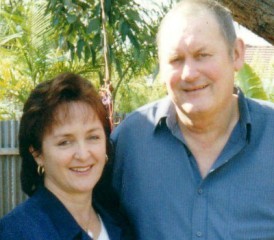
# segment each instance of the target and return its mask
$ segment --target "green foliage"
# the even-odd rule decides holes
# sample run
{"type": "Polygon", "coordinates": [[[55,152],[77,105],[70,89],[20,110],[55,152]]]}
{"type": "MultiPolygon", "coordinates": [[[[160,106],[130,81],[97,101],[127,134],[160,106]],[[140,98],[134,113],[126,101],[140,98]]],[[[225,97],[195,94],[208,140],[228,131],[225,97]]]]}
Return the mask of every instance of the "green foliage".
{"type": "MultiPolygon", "coordinates": [[[[107,21],[106,25],[110,66],[111,72],[111,83],[113,87],[113,100],[116,111],[128,112],[141,105],[151,100],[153,95],[149,94],[151,87],[141,80],[157,69],[156,45],[155,42],[156,31],[160,20],[164,14],[164,11],[154,12],[153,14],[134,1],[116,0],[105,0],[104,5],[107,21]]],[[[76,0],[72,1],[52,0],[48,1],[47,12],[52,13],[52,21],[54,29],[59,35],[59,47],[70,52],[70,56],[73,61],[76,59],[82,59],[86,62],[91,60],[92,65],[97,72],[98,80],[102,86],[103,82],[103,76],[105,65],[103,56],[104,48],[103,44],[101,8],[100,1],[90,1],[76,0]]],[[[159,94],[155,92],[155,97],[161,94],[161,90],[159,94]]]]}
{"type": "MultiPolygon", "coordinates": [[[[114,0],[104,0],[107,19],[108,46],[111,68],[111,75],[124,81],[129,78],[143,76],[147,73],[150,73],[156,66],[155,62],[156,54],[155,38],[156,30],[160,17],[155,21],[151,20],[147,11],[134,1],[114,0]]],[[[92,58],[92,62],[93,66],[97,66],[98,72],[98,76],[101,81],[104,70],[103,44],[101,10],[100,1],[88,1],[78,0],[72,1],[52,0],[48,2],[47,11],[52,14],[52,21],[54,29],[59,35],[59,47],[69,50],[71,59],[75,59],[75,56],[86,61],[92,58]]],[[[118,86],[113,86],[116,90],[118,86]]]]}
{"type": "Polygon", "coordinates": [[[2,26],[0,51],[2,56],[1,60],[1,64],[8,65],[12,65],[7,73],[6,68],[2,68],[0,73],[1,77],[5,79],[7,84],[16,85],[25,85],[20,89],[23,91],[16,91],[18,101],[23,102],[26,98],[25,93],[29,91],[33,87],[43,78],[46,70],[45,63],[46,65],[46,54],[48,53],[50,46],[50,42],[44,40],[50,35],[49,24],[45,21],[43,13],[43,7],[38,5],[23,5],[18,3],[17,6],[5,5],[5,7],[1,12],[1,22],[2,26]]]}
{"type": "Polygon", "coordinates": [[[131,80],[133,81],[125,82],[119,89],[119,94],[116,100],[117,104],[115,104],[115,111],[121,113],[128,113],[145,104],[151,102],[160,98],[166,95],[165,85],[157,79],[152,83],[150,82],[152,79],[152,75],[148,78],[142,78],[131,80]]]}
{"type": "Polygon", "coordinates": [[[256,51],[254,55],[250,64],[250,65],[255,73],[257,74],[262,81],[262,82],[264,89],[268,96],[270,100],[270,101],[274,102],[274,80],[273,82],[274,76],[274,60],[273,56],[269,63],[266,63],[259,53],[259,50],[256,51]]]}
{"type": "MultiPolygon", "coordinates": [[[[33,0],[31,1],[15,1],[4,4],[0,20],[0,26],[6,26],[0,34],[0,49],[1,57],[0,79],[2,103],[0,116],[14,118],[18,115],[16,111],[20,111],[24,102],[32,88],[42,81],[50,78],[61,72],[69,71],[81,74],[94,82],[98,88],[102,82],[104,66],[102,36],[101,7],[99,1],[69,0],[64,1],[60,0],[33,0]],[[4,103],[4,99],[8,99],[8,103],[4,103]],[[45,16],[45,9],[48,14],[45,16]]],[[[155,83],[153,88],[146,83],[145,76],[151,74],[157,67],[155,39],[156,29],[162,14],[153,14],[155,20],[150,19],[150,14],[134,1],[115,0],[105,0],[105,8],[107,19],[107,25],[112,81],[114,89],[113,96],[117,111],[127,112],[160,96],[163,90],[159,91],[155,83]]]]}
{"type": "MultiPolygon", "coordinates": [[[[245,64],[243,68],[237,73],[236,77],[237,81],[236,81],[240,88],[242,89],[246,96],[253,98],[261,99],[266,100],[270,100],[271,96],[267,94],[263,87],[263,84],[261,80],[258,76],[248,64],[245,64]]],[[[273,94],[273,90],[272,88],[272,92],[273,94]]]]}
{"type": "Polygon", "coordinates": [[[54,35],[51,27],[50,16],[45,16],[45,1],[35,1],[33,0],[26,3],[21,1],[11,4],[4,4],[0,13],[0,52],[1,56],[0,61],[0,100],[1,106],[0,119],[13,119],[19,116],[23,104],[28,96],[30,91],[40,82],[50,78],[61,72],[72,71],[84,75],[87,73],[94,74],[95,69],[90,67],[92,64],[77,60],[71,61],[66,52],[58,48],[57,41],[57,35],[54,35]]]}

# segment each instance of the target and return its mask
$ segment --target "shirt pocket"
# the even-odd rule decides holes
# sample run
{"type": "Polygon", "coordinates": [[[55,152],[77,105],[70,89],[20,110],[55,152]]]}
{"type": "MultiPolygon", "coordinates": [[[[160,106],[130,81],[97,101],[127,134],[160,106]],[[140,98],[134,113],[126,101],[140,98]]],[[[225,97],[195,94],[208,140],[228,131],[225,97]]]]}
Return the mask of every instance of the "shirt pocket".
{"type": "Polygon", "coordinates": [[[267,240],[274,239],[274,188],[267,187],[257,188],[240,188],[232,187],[229,202],[229,216],[230,221],[229,226],[231,239],[237,240],[238,239],[246,239],[250,240],[261,239],[267,240]]]}

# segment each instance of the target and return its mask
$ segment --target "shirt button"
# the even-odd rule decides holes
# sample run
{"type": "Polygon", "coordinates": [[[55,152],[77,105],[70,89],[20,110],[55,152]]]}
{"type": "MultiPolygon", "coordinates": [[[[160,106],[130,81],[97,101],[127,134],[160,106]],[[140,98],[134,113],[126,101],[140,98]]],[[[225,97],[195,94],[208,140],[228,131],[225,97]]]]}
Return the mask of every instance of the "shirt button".
{"type": "Polygon", "coordinates": [[[203,189],[199,188],[198,190],[198,194],[201,195],[203,193],[203,189]]]}
{"type": "Polygon", "coordinates": [[[197,237],[202,237],[203,234],[201,233],[203,232],[197,231],[196,234],[197,237]]]}

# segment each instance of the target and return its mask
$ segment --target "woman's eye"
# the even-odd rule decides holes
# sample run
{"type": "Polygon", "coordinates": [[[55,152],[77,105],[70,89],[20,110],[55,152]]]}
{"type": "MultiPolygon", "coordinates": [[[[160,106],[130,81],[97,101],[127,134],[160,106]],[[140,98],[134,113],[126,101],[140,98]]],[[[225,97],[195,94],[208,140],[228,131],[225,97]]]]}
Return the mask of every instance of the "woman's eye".
{"type": "Polygon", "coordinates": [[[87,138],[90,140],[96,140],[100,138],[98,135],[92,135],[87,138]]]}
{"type": "Polygon", "coordinates": [[[68,140],[64,140],[59,142],[58,141],[58,146],[65,146],[70,144],[72,142],[68,140]]]}

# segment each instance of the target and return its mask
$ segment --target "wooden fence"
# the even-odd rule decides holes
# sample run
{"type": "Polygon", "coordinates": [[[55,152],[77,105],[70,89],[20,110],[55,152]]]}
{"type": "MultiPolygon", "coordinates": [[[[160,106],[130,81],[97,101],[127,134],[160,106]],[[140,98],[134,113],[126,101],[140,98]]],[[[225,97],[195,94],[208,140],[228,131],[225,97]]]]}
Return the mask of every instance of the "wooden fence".
{"type": "Polygon", "coordinates": [[[19,121],[0,121],[0,174],[1,172],[0,179],[0,218],[7,213],[17,205],[21,202],[28,197],[21,191],[20,178],[20,174],[21,162],[18,151],[18,137],[17,139],[19,125],[19,121]]]}

